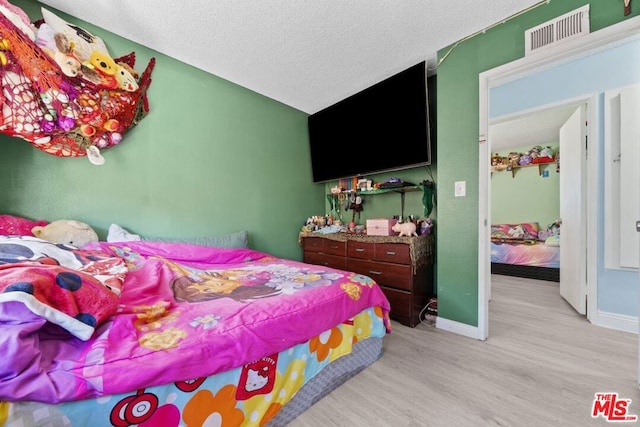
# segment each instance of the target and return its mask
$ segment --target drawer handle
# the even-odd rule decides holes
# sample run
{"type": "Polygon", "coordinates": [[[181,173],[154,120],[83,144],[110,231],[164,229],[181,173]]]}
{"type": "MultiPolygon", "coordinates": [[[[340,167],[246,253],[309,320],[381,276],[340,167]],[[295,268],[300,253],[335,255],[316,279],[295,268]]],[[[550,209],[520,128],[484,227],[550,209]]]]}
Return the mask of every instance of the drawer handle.
{"type": "Polygon", "coordinates": [[[356,250],[355,248],[356,252],[363,252],[366,250],[363,248],[356,248],[356,250]]]}
{"type": "Polygon", "coordinates": [[[335,246],[330,246],[331,249],[337,249],[340,247],[333,245],[335,246]]]}
{"type": "Polygon", "coordinates": [[[382,275],[383,273],[379,271],[369,271],[370,274],[375,275],[382,275]]]}
{"type": "Polygon", "coordinates": [[[387,251],[386,254],[388,255],[395,256],[396,254],[396,252],[394,251],[387,251]]]}

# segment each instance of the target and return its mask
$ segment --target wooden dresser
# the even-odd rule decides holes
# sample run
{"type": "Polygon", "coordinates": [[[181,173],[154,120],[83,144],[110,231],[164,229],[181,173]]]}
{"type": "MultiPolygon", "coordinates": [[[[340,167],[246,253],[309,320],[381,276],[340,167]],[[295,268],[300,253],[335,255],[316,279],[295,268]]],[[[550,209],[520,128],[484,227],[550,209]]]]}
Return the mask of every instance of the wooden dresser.
{"type": "Polygon", "coordinates": [[[379,236],[360,236],[343,233],[321,235],[316,233],[300,233],[300,240],[303,250],[303,261],[307,263],[326,266],[349,271],[369,276],[378,283],[391,304],[390,317],[407,326],[414,327],[420,322],[420,315],[427,303],[430,296],[434,294],[433,279],[434,235],[426,235],[415,237],[379,236]]]}

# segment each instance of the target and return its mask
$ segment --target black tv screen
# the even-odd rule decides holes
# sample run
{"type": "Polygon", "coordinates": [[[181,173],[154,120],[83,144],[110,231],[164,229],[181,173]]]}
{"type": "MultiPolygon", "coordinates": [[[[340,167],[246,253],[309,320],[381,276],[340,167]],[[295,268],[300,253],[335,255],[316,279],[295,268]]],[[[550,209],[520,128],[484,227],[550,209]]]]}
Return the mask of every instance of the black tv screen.
{"type": "Polygon", "coordinates": [[[308,126],[313,182],[318,183],[431,164],[431,156],[426,69],[424,61],[355,94],[308,117],[308,126]]]}

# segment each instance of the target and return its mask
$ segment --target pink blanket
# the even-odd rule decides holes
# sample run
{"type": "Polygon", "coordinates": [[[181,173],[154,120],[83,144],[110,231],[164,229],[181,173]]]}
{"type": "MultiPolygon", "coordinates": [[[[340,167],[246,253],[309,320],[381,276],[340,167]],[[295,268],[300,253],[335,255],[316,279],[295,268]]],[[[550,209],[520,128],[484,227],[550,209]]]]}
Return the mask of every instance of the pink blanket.
{"type": "Polygon", "coordinates": [[[368,307],[379,307],[388,323],[389,302],[371,278],[353,273],[281,259],[248,249],[222,249],[172,243],[128,242],[116,244],[100,243],[82,249],[98,250],[103,257],[126,260],[127,270],[115,314],[96,326],[94,335],[83,341],[19,303],[8,301],[0,304],[0,326],[3,332],[0,342],[0,352],[6,362],[0,365],[0,400],[28,400],[54,403],[133,391],[146,387],[212,375],[258,360],[307,340],[348,319],[368,307]]]}

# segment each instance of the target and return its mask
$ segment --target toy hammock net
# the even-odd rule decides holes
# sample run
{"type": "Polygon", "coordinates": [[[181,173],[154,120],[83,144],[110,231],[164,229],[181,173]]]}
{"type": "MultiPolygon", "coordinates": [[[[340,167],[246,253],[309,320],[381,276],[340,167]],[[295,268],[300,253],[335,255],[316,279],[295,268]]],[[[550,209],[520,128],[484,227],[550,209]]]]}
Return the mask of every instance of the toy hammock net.
{"type": "MultiPolygon", "coordinates": [[[[92,82],[79,72],[74,76],[69,76],[53,58],[50,51],[39,46],[37,38],[21,30],[14,24],[16,15],[7,15],[6,8],[2,7],[0,15],[0,74],[2,90],[0,94],[1,113],[0,118],[0,133],[21,138],[29,142],[35,147],[49,154],[64,157],[91,155],[87,150],[94,152],[114,146],[121,141],[124,133],[131,127],[138,124],[149,110],[146,94],[151,81],[150,75],[155,64],[155,58],[151,59],[143,73],[139,76],[133,69],[135,65],[135,52],[113,60],[120,67],[127,67],[136,80],[126,91],[113,84],[105,84],[101,81],[92,82]]],[[[44,22],[40,19],[40,28],[44,30],[44,22]]],[[[13,11],[22,12],[14,6],[13,11]]],[[[69,58],[74,59],[71,51],[69,58]]]]}

